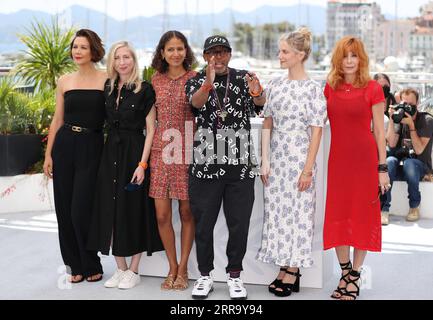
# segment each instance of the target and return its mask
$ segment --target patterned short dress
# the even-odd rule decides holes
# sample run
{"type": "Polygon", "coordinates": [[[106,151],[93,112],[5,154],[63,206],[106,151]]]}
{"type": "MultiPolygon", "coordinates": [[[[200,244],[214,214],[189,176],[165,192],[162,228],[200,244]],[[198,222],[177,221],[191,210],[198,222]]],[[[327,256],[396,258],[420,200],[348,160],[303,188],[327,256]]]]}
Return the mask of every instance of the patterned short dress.
{"type": "Polygon", "coordinates": [[[312,80],[291,80],[285,75],[272,80],[269,84],[266,93],[267,100],[264,109],[264,116],[273,118],[273,126],[271,140],[271,145],[269,185],[264,187],[264,223],[261,247],[257,255],[257,259],[264,262],[287,267],[309,267],[313,266],[312,251],[315,205],[315,182],[313,173],[313,182],[309,189],[303,192],[298,192],[297,183],[305,164],[311,139],[311,131],[310,126],[323,127],[326,119],[326,102],[319,84],[312,80]]]}
{"type": "Polygon", "coordinates": [[[184,88],[187,80],[196,75],[195,71],[189,71],[175,79],[171,79],[166,73],[162,74],[157,72],[152,79],[152,85],[156,93],[157,126],[153,140],[150,158],[151,177],[150,184],[149,196],[156,199],[169,199],[188,200],[188,172],[190,160],[192,156],[192,141],[195,130],[194,118],[191,107],[187,99],[184,88]]]}

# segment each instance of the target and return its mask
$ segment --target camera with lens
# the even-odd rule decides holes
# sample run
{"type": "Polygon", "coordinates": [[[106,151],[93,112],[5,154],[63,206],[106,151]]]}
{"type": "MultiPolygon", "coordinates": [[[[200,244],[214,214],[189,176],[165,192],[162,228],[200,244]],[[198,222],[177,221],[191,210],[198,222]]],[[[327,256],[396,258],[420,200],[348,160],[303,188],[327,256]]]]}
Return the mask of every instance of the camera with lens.
{"type": "Polygon", "coordinates": [[[403,165],[405,160],[408,159],[412,158],[416,158],[416,155],[412,145],[412,143],[410,139],[403,139],[401,147],[397,148],[395,151],[394,155],[399,161],[399,165],[403,165]]]}
{"type": "Polygon", "coordinates": [[[417,111],[416,106],[412,105],[409,104],[405,102],[401,102],[401,103],[393,107],[394,111],[392,115],[392,119],[396,124],[401,123],[402,119],[406,117],[405,113],[407,113],[411,116],[415,115],[416,111],[417,111]]]}
{"type": "Polygon", "coordinates": [[[408,147],[404,146],[401,147],[396,150],[395,151],[395,156],[399,161],[403,161],[408,158],[411,158],[411,151],[408,147]]]}

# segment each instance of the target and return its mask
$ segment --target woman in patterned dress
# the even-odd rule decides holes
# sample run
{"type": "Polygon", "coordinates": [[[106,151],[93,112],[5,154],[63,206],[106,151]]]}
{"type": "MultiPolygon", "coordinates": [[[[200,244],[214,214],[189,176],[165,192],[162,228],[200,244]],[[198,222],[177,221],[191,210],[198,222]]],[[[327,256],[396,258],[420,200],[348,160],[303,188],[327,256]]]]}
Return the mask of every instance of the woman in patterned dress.
{"type": "Polygon", "coordinates": [[[319,84],[309,78],[304,69],[304,63],[308,58],[311,51],[311,32],[305,27],[282,37],[279,46],[279,56],[281,68],[288,69],[288,75],[280,76],[270,82],[266,91],[266,99],[262,137],[262,180],[265,186],[264,203],[264,220],[262,244],[257,256],[259,260],[280,266],[280,271],[276,278],[269,286],[269,291],[278,296],[289,296],[293,292],[299,292],[299,267],[309,268],[313,265],[312,250],[315,204],[315,162],[326,117],[326,102],[319,84]],[[271,149],[269,161],[269,143],[271,149]]]}
{"type": "Polygon", "coordinates": [[[151,178],[149,196],[155,199],[158,226],[167,256],[169,264],[169,274],[161,285],[162,290],[185,290],[188,286],[188,280],[187,265],[194,237],[194,223],[189,203],[188,190],[188,166],[191,161],[194,126],[194,117],[184,90],[185,82],[196,74],[191,68],[194,61],[194,56],[185,36],[177,31],[168,31],[161,38],[155,52],[152,65],[157,71],[152,80],[152,84],[156,93],[157,127],[153,142],[150,162],[151,172],[151,178]],[[181,258],[179,264],[177,259],[175,241],[175,235],[172,223],[172,199],[178,199],[181,224],[181,258]]]}

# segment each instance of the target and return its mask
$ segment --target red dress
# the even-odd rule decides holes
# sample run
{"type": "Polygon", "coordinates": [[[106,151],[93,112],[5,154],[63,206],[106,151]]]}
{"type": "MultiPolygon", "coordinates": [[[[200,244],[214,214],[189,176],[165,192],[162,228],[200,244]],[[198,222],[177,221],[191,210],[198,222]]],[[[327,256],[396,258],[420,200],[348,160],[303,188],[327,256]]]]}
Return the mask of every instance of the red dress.
{"type": "Polygon", "coordinates": [[[331,143],[328,166],[327,194],[324,227],[324,250],[339,246],[352,246],[358,249],[373,251],[381,251],[381,230],[380,201],[378,197],[378,187],[379,183],[378,170],[378,150],[374,136],[371,131],[372,113],[372,106],[384,101],[383,90],[377,82],[371,80],[365,88],[355,88],[349,84],[344,84],[334,91],[327,83],[324,92],[327,102],[327,109],[331,130],[331,143]]]}
{"type": "Polygon", "coordinates": [[[195,125],[192,110],[185,93],[185,83],[191,78],[196,75],[196,71],[189,71],[176,79],[171,79],[166,73],[162,74],[157,72],[152,78],[152,85],[156,94],[156,100],[155,104],[157,115],[157,126],[152,145],[150,157],[150,165],[151,171],[149,196],[156,199],[169,199],[188,200],[188,170],[192,155],[192,142],[195,125]],[[164,141],[164,132],[172,139],[168,141],[164,141]],[[179,150],[175,150],[168,145],[173,146],[174,143],[179,150]],[[164,150],[168,152],[164,154],[164,150]]]}

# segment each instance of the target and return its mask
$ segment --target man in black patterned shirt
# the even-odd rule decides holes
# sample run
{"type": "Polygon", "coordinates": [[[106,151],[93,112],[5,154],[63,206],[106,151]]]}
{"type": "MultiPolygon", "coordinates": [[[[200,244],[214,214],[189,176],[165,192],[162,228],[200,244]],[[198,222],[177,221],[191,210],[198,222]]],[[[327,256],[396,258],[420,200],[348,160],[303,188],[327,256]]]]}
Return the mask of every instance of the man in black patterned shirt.
{"type": "Polygon", "coordinates": [[[187,82],[185,89],[196,116],[198,129],[195,135],[193,162],[190,167],[189,192],[191,209],[195,220],[196,230],[195,240],[197,252],[198,266],[201,276],[195,283],[192,293],[193,298],[206,298],[213,287],[213,281],[209,273],[214,269],[213,260],[213,231],[222,202],[224,202],[224,212],[229,232],[227,248],[228,265],[225,270],[229,274],[228,283],[231,299],[244,299],[248,296],[239,275],[242,270],[242,261],[246,251],[249,225],[254,199],[254,178],[259,173],[250,132],[251,128],[250,116],[255,108],[263,106],[265,101],[262,88],[256,75],[243,70],[238,70],[228,67],[231,56],[231,46],[224,36],[211,36],[205,40],[203,55],[208,66],[187,82]]]}

